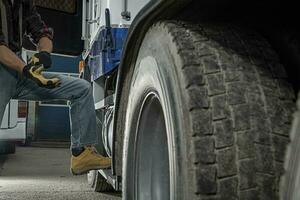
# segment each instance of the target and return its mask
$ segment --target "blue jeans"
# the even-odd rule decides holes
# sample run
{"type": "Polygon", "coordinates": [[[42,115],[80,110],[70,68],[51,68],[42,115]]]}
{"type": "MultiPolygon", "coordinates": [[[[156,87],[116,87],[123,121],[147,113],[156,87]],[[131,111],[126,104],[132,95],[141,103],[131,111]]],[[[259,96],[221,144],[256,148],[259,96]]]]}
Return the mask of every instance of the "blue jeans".
{"type": "Polygon", "coordinates": [[[54,76],[60,79],[61,83],[60,87],[50,89],[39,87],[36,83],[29,79],[19,76],[17,72],[5,66],[0,63],[0,123],[2,120],[5,108],[10,99],[14,99],[38,101],[59,100],[69,100],[70,102],[71,139],[71,148],[82,147],[88,145],[95,145],[98,140],[96,132],[96,116],[94,106],[94,102],[92,94],[92,88],[90,83],[84,80],[77,78],[61,75],[52,75],[48,73],[44,73],[44,77],[50,78],[54,76]]]}

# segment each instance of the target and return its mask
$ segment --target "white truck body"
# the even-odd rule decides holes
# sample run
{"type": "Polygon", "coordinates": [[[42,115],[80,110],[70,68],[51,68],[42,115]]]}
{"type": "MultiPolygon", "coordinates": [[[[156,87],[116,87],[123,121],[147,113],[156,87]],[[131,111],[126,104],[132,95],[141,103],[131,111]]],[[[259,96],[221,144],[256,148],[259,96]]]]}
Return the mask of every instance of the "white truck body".
{"type": "Polygon", "coordinates": [[[110,21],[112,27],[125,27],[130,25],[138,13],[150,0],[135,0],[131,1],[117,0],[90,0],[92,1],[83,0],[83,4],[82,8],[83,10],[82,25],[82,38],[84,41],[84,48],[85,50],[83,56],[85,58],[87,57],[96,38],[100,30],[105,27],[105,9],[109,8],[110,12],[110,21]],[[124,4],[128,4],[126,6],[130,14],[130,20],[126,20],[120,15],[124,10],[124,4]]]}
{"type": "Polygon", "coordinates": [[[11,100],[8,104],[5,111],[1,124],[0,133],[0,141],[22,141],[26,139],[26,118],[18,118],[18,101],[16,100],[11,100]]]}

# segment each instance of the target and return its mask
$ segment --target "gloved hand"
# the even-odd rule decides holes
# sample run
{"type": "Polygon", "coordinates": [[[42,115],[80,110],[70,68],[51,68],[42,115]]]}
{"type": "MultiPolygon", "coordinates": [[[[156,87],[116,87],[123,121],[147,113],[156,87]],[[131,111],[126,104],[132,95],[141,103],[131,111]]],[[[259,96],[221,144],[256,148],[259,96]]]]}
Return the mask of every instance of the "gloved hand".
{"type": "Polygon", "coordinates": [[[38,53],[33,56],[32,57],[29,62],[23,69],[23,75],[28,78],[34,81],[41,87],[50,88],[50,89],[53,88],[57,87],[60,85],[60,81],[58,78],[54,78],[50,79],[46,78],[42,75],[42,71],[44,70],[45,66],[46,65],[48,69],[51,65],[51,60],[50,55],[49,53],[45,53],[41,52],[39,53],[38,53]]]}
{"type": "Polygon", "coordinates": [[[52,62],[50,53],[49,53],[45,51],[41,51],[41,52],[34,54],[30,60],[29,59],[29,63],[33,63],[33,65],[43,65],[44,68],[47,69],[51,67],[52,62]]]}

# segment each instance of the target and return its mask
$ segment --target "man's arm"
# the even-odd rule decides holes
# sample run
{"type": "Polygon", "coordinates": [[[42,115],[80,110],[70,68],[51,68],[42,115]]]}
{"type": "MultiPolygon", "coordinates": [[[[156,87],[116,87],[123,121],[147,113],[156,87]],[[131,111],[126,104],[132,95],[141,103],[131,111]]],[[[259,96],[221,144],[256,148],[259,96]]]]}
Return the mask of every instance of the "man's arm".
{"type": "Polygon", "coordinates": [[[27,34],[38,47],[39,52],[40,51],[47,50],[52,50],[52,42],[48,41],[53,39],[53,29],[47,26],[44,22],[41,17],[38,13],[34,4],[32,0],[27,0],[29,1],[25,1],[28,5],[25,20],[24,19],[25,29],[27,34]],[[46,37],[47,38],[49,39],[47,41],[46,37]],[[45,49],[42,48],[47,48],[45,49]]]}
{"type": "Polygon", "coordinates": [[[34,64],[43,64],[43,67],[46,69],[50,67],[52,63],[50,53],[52,52],[53,46],[52,42],[53,36],[53,32],[52,28],[46,26],[46,25],[39,14],[38,13],[35,6],[34,5],[32,0],[28,0],[27,3],[27,12],[25,16],[26,16],[24,22],[26,28],[25,29],[27,34],[32,40],[35,45],[36,43],[37,49],[40,53],[35,54],[33,57],[34,64]]]}
{"type": "Polygon", "coordinates": [[[0,48],[0,62],[8,67],[17,71],[21,74],[23,71],[24,66],[26,65],[17,55],[6,46],[5,45],[1,45],[0,48]]]}
{"type": "Polygon", "coordinates": [[[37,47],[38,51],[45,51],[49,53],[51,53],[53,49],[53,45],[52,40],[51,40],[47,37],[42,37],[39,41],[37,47]]]}
{"type": "Polygon", "coordinates": [[[7,47],[7,44],[6,39],[2,31],[1,26],[0,27],[0,63],[1,63],[9,67],[10,68],[15,70],[21,73],[25,65],[25,63],[13,52],[7,47]]]}
{"type": "MultiPolygon", "coordinates": [[[[6,46],[4,45],[0,45],[0,62],[8,67],[17,71],[20,73],[24,72],[23,71],[23,69],[26,64],[13,52],[6,46]]],[[[47,37],[43,37],[39,40],[38,45],[38,50],[41,51],[47,51],[45,52],[51,53],[53,48],[53,45],[51,40],[47,37]]]]}

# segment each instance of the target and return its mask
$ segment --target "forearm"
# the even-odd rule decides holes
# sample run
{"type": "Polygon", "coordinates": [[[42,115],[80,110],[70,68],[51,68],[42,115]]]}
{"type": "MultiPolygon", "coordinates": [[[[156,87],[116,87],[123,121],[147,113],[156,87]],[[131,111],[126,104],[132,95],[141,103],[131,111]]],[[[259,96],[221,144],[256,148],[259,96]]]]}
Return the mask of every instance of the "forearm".
{"type": "Polygon", "coordinates": [[[17,71],[20,73],[22,73],[23,69],[26,64],[12,51],[7,47],[3,45],[1,45],[0,48],[0,62],[8,67],[17,71]]]}
{"type": "Polygon", "coordinates": [[[47,37],[42,37],[39,41],[37,46],[38,50],[38,51],[42,52],[40,51],[45,51],[49,53],[51,53],[53,49],[53,44],[51,40],[47,37]]]}

